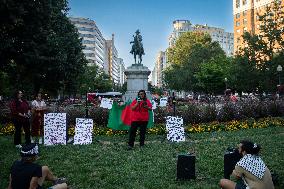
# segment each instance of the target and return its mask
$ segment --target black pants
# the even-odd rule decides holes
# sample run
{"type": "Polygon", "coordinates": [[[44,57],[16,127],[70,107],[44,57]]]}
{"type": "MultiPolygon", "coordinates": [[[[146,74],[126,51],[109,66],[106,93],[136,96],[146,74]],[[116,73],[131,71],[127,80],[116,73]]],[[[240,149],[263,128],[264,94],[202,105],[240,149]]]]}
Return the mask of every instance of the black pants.
{"type": "Polygon", "coordinates": [[[148,122],[146,121],[135,121],[131,123],[131,126],[129,132],[129,140],[128,145],[132,147],[134,146],[135,137],[136,137],[137,128],[139,127],[140,129],[140,138],[139,143],[140,141],[140,146],[143,146],[145,141],[145,138],[146,130],[148,122]]]}
{"type": "Polygon", "coordinates": [[[14,126],[15,126],[14,143],[16,145],[21,144],[21,131],[22,127],[23,127],[25,134],[25,143],[27,144],[31,143],[30,136],[31,135],[30,128],[30,124],[28,119],[21,121],[17,120],[13,120],[14,126]]]}

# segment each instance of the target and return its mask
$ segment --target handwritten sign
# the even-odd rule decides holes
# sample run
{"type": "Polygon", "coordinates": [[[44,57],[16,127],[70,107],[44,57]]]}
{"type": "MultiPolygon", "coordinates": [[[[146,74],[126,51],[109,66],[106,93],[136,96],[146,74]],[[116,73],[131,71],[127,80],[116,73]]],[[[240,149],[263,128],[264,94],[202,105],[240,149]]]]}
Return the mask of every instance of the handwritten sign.
{"type": "Polygon", "coordinates": [[[157,108],[157,104],[156,104],[155,100],[151,100],[152,108],[153,110],[157,108]]]}
{"type": "Polygon", "coordinates": [[[166,117],[166,131],[168,132],[167,135],[167,139],[172,142],[178,142],[185,141],[185,134],[183,126],[182,128],[183,123],[183,119],[181,117],[177,117],[170,116],[166,117]]]}
{"type": "Polygon", "coordinates": [[[100,107],[110,109],[112,108],[113,100],[111,99],[106,98],[102,98],[101,101],[100,107]]]}
{"type": "Polygon", "coordinates": [[[61,144],[66,145],[66,113],[46,113],[48,114],[44,114],[44,145],[48,146],[50,145],[54,145],[61,144]]]}
{"type": "Polygon", "coordinates": [[[79,145],[86,144],[91,144],[92,142],[92,137],[93,125],[93,121],[92,119],[80,118],[76,118],[75,136],[74,137],[74,144],[81,144],[79,145]]]}
{"type": "Polygon", "coordinates": [[[161,107],[165,107],[167,104],[167,100],[169,100],[165,97],[161,98],[160,101],[159,106],[161,107]]]}

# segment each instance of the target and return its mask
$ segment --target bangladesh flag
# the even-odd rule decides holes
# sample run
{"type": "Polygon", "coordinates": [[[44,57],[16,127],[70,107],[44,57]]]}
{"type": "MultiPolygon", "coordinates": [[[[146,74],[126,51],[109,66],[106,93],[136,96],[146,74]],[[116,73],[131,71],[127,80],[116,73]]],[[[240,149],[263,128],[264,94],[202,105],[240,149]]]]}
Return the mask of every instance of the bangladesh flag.
{"type": "MultiPolygon", "coordinates": [[[[130,102],[127,102],[126,104],[119,106],[115,101],[112,106],[112,109],[110,110],[108,122],[108,127],[114,130],[129,130],[129,129],[131,125],[131,113],[132,111],[130,107],[130,102]]],[[[149,119],[148,123],[147,128],[149,128],[153,127],[154,123],[153,116],[153,111],[149,111],[149,119]]]]}

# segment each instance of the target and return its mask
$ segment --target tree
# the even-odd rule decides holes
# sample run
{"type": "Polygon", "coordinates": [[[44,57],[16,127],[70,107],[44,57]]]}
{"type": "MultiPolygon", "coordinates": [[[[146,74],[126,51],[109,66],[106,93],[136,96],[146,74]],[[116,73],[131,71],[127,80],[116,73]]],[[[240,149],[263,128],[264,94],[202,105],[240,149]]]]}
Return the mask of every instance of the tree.
{"type": "Polygon", "coordinates": [[[225,80],[224,82],[225,77],[228,78],[227,74],[228,72],[229,65],[231,65],[231,63],[228,58],[220,57],[214,57],[216,58],[212,58],[209,62],[202,64],[199,72],[198,72],[194,75],[197,81],[196,86],[196,88],[199,88],[199,91],[202,91],[208,94],[223,94],[223,93],[225,89],[225,80]]]}
{"type": "Polygon", "coordinates": [[[228,86],[229,86],[239,92],[239,93],[244,92],[255,92],[257,89],[259,85],[260,78],[259,77],[259,71],[256,66],[256,64],[254,61],[250,61],[247,57],[237,55],[232,61],[232,63],[229,68],[227,76],[228,80],[228,86]]]}
{"type": "Polygon", "coordinates": [[[189,91],[190,90],[197,90],[201,87],[196,85],[197,81],[194,75],[200,71],[202,64],[209,62],[212,58],[217,57],[225,57],[225,53],[217,42],[212,42],[210,35],[205,33],[199,32],[186,32],[178,38],[176,43],[173,47],[169,48],[167,53],[169,66],[165,72],[165,80],[167,87],[172,89],[189,91]]]}
{"type": "Polygon", "coordinates": [[[3,41],[3,45],[0,45],[0,53],[1,67],[8,75],[14,88],[29,89],[31,93],[37,93],[40,88],[54,94],[61,88],[67,91],[73,91],[76,84],[77,78],[86,64],[86,60],[82,51],[83,47],[78,34],[75,28],[70,22],[67,17],[67,0],[54,0],[48,1],[42,0],[32,1],[24,0],[22,1],[2,0],[0,8],[0,15],[1,19],[0,28],[0,40],[3,41]]]}
{"type": "MultiPolygon", "coordinates": [[[[258,34],[251,33],[247,32],[242,36],[244,40],[244,47],[239,50],[239,55],[236,61],[242,64],[236,65],[240,67],[235,69],[240,71],[239,74],[248,81],[250,86],[250,90],[268,91],[275,91],[277,77],[275,77],[276,73],[276,69],[277,65],[275,63],[274,58],[281,56],[281,52],[283,55],[284,45],[284,16],[283,7],[279,1],[275,1],[269,6],[267,6],[265,11],[262,15],[258,15],[260,25],[258,34]],[[244,77],[244,73],[248,73],[247,77],[244,77]],[[243,65],[244,62],[249,64],[247,65],[243,65]]],[[[237,87],[243,86],[240,88],[248,90],[241,82],[236,82],[237,87]]],[[[283,66],[283,63],[277,63],[283,66]]],[[[242,79],[238,80],[242,81],[242,79]]]]}
{"type": "Polygon", "coordinates": [[[96,92],[103,92],[110,91],[112,88],[112,82],[109,76],[102,70],[97,66],[95,64],[94,66],[90,66],[85,68],[84,71],[84,73],[80,75],[79,82],[80,94],[83,94],[89,91],[96,92]]]}

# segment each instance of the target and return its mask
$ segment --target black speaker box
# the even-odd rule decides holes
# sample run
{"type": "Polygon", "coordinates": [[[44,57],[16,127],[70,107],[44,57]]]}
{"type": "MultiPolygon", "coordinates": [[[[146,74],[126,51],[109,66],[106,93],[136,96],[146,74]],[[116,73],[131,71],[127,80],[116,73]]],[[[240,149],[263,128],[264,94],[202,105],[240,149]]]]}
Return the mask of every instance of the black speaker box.
{"type": "Polygon", "coordinates": [[[195,173],[195,159],[196,159],[195,155],[187,154],[183,155],[178,155],[177,166],[177,178],[178,180],[182,180],[195,179],[196,178],[195,173]]]}
{"type": "Polygon", "coordinates": [[[235,150],[232,150],[225,152],[224,157],[224,178],[229,179],[231,174],[234,169],[237,162],[242,158],[241,153],[240,155],[237,149],[233,149],[235,150]]]}

